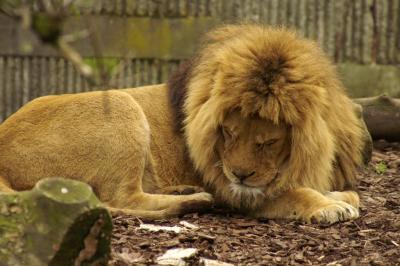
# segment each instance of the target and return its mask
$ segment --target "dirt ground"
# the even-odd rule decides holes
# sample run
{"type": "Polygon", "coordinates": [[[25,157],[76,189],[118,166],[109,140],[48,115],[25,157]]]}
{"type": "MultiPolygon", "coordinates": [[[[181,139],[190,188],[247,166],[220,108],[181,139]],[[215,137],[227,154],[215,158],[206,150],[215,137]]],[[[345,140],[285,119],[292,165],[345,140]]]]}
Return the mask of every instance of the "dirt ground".
{"type": "Polygon", "coordinates": [[[109,265],[157,265],[156,259],[168,250],[174,248],[195,248],[199,250],[195,256],[187,260],[187,265],[201,265],[200,258],[207,258],[238,265],[400,265],[400,143],[375,142],[375,147],[372,160],[367,169],[359,173],[359,189],[362,202],[361,217],[354,221],[330,225],[322,225],[304,224],[293,221],[254,220],[238,215],[217,210],[207,214],[191,214],[178,219],[150,222],[155,225],[172,226],[180,226],[179,221],[186,221],[199,227],[197,230],[187,230],[181,233],[167,232],[150,232],[138,228],[141,221],[135,217],[123,216],[113,216],[114,226],[112,245],[112,258],[109,265]]]}

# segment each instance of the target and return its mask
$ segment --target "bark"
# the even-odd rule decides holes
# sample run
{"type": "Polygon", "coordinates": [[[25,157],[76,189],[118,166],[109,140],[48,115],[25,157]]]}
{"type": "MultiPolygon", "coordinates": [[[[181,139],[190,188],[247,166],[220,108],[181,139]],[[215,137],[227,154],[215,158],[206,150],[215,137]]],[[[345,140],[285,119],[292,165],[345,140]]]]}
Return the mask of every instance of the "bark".
{"type": "Polygon", "coordinates": [[[89,186],[81,182],[59,178],[43,179],[30,191],[18,192],[7,194],[0,194],[0,265],[61,265],[106,265],[110,251],[110,240],[112,225],[110,216],[106,209],[102,207],[89,186]]]}
{"type": "Polygon", "coordinates": [[[364,120],[369,131],[373,139],[385,139],[389,141],[400,141],[400,99],[392,98],[388,96],[383,95],[375,97],[354,99],[354,101],[362,106],[362,112],[364,120]]]}
{"type": "Polygon", "coordinates": [[[354,103],[354,109],[357,115],[358,119],[360,119],[363,129],[363,138],[364,142],[363,153],[363,161],[364,165],[367,165],[370,161],[372,157],[373,145],[373,143],[371,135],[363,118],[363,108],[360,104],[356,103],[354,103]]]}

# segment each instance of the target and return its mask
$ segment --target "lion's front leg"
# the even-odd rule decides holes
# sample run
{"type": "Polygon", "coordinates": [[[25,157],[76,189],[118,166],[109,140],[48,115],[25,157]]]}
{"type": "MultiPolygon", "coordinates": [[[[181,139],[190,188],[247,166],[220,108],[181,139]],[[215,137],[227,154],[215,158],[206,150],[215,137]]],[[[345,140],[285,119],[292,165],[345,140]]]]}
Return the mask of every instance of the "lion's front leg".
{"type": "Polygon", "coordinates": [[[313,222],[322,223],[332,223],[355,219],[359,217],[358,204],[358,195],[354,192],[335,192],[331,194],[324,195],[318,191],[308,188],[300,188],[291,190],[273,200],[267,202],[267,204],[260,209],[256,216],[266,218],[280,218],[301,220],[309,223],[313,222]],[[357,203],[353,207],[352,203],[357,203]]]}
{"type": "Polygon", "coordinates": [[[198,186],[184,185],[178,185],[176,186],[170,186],[161,188],[156,191],[157,194],[179,195],[188,195],[196,193],[204,192],[204,190],[203,188],[198,186]]]}

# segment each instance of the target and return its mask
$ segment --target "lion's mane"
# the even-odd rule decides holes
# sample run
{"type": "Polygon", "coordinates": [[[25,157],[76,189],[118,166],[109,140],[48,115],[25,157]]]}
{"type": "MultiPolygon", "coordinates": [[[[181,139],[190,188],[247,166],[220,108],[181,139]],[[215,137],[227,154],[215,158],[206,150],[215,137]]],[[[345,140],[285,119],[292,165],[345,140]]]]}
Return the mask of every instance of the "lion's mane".
{"type": "Polygon", "coordinates": [[[177,120],[185,135],[188,151],[196,169],[202,173],[204,183],[213,188],[218,197],[236,207],[257,208],[257,198],[251,194],[237,196],[227,185],[220,168],[216,167],[220,160],[214,148],[220,136],[219,128],[226,114],[233,109],[240,110],[243,119],[254,114],[278,124],[283,122],[290,126],[291,148],[289,162],[278,179],[264,191],[264,197],[272,197],[288,189],[303,186],[313,188],[319,191],[340,190],[351,188],[355,185],[355,172],[362,160],[361,151],[363,146],[361,125],[354,112],[353,104],[347,96],[331,62],[315,42],[300,38],[295,32],[286,30],[253,25],[238,25],[221,27],[209,33],[204,44],[195,58],[183,66],[169,81],[170,97],[177,116],[177,120]]]}

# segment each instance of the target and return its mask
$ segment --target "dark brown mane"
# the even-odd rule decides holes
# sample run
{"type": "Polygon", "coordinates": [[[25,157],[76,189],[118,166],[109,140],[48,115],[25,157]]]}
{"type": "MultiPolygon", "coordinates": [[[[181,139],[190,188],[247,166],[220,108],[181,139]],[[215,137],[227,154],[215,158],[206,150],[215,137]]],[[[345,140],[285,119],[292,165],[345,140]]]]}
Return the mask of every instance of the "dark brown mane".
{"type": "Polygon", "coordinates": [[[175,116],[175,125],[177,132],[183,132],[183,122],[185,118],[183,107],[186,98],[187,90],[188,83],[190,78],[192,69],[194,65],[195,59],[190,59],[180,64],[177,70],[173,72],[167,83],[168,91],[169,102],[172,109],[172,111],[175,116]]]}

